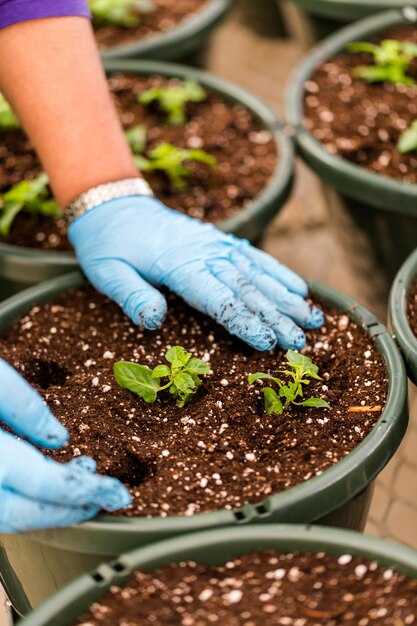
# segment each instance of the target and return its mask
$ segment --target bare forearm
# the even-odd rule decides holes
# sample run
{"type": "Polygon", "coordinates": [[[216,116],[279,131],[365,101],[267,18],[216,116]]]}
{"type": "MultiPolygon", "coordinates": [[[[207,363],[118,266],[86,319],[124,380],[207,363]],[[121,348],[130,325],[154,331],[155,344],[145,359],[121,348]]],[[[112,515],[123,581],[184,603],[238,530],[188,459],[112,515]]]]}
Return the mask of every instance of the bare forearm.
{"type": "Polygon", "coordinates": [[[62,206],[85,190],[100,183],[138,175],[108,91],[107,85],[97,52],[90,24],[86,19],[79,17],[66,17],[28,21],[0,30],[0,89],[9,101],[23,124],[37,151],[48,174],[57,200],[62,206]]]}

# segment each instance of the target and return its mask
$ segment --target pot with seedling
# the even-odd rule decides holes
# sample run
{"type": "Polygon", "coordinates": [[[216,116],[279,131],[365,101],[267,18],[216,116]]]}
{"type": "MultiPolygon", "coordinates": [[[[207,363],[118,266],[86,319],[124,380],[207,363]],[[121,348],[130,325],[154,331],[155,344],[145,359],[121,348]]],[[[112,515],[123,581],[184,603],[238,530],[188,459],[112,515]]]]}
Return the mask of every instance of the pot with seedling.
{"type": "MultiPolygon", "coordinates": [[[[275,114],[255,97],[240,88],[192,68],[147,61],[126,61],[106,61],[109,83],[136,161],[159,199],[169,206],[197,218],[214,222],[227,232],[256,241],[260,239],[267,225],[285,202],[291,190],[294,166],[292,145],[275,114]]],[[[0,141],[7,157],[0,164],[0,221],[3,225],[0,235],[0,280],[5,294],[15,293],[25,287],[76,268],[77,263],[66,235],[66,224],[52,198],[38,159],[12,111],[4,100],[0,102],[0,141]]]]}
{"type": "Polygon", "coordinates": [[[373,315],[348,297],[318,283],[310,283],[311,297],[325,309],[324,327],[307,333],[307,345],[302,354],[294,351],[257,352],[238,342],[212,320],[187,306],[175,296],[168,296],[168,316],[162,329],[150,332],[132,325],[117,306],[86,285],[78,272],[57,278],[22,293],[0,305],[0,357],[11,362],[52,405],[55,415],[70,431],[70,446],[50,455],[63,462],[80,453],[95,457],[99,471],[121,479],[129,489],[133,500],[129,508],[114,515],[102,515],[80,526],[0,536],[0,567],[2,581],[15,608],[22,614],[75,576],[127,550],[159,540],[201,530],[278,522],[318,523],[360,529],[364,528],[374,479],[393,455],[405,432],[407,421],[407,394],[405,369],[393,339],[373,315]]]}
{"type": "Polygon", "coordinates": [[[232,0],[177,0],[173,2],[165,0],[89,0],[96,40],[104,59],[132,58],[176,61],[181,60],[199,60],[211,35],[227,14],[232,4],[232,0]]]}
{"type": "Polygon", "coordinates": [[[382,290],[385,298],[387,288],[404,259],[417,245],[417,179],[416,124],[417,112],[414,108],[414,97],[417,93],[416,72],[417,46],[415,40],[417,12],[410,9],[379,14],[347,27],[318,46],[301,64],[290,83],[287,95],[286,118],[294,129],[296,143],[300,156],[321,179],[328,206],[338,226],[338,232],[365,294],[371,293],[368,300],[374,302],[376,290],[382,290]]]}

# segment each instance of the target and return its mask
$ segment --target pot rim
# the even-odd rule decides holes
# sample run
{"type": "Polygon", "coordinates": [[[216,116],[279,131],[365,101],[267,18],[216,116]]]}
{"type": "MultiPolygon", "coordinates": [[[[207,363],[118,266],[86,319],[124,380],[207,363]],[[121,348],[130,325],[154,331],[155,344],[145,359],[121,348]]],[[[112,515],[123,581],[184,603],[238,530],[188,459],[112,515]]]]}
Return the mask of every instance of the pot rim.
{"type": "MultiPolygon", "coordinates": [[[[332,19],[336,21],[351,21],[356,18],[363,17],[373,12],[378,12],[391,9],[396,8],[395,0],[292,0],[296,5],[314,15],[325,18],[332,19]]],[[[416,0],[410,0],[404,5],[409,6],[417,6],[416,0]]]]}
{"type": "MultiPolygon", "coordinates": [[[[61,529],[49,529],[26,533],[37,542],[53,545],[76,545],[79,552],[89,552],[93,533],[104,551],[109,544],[107,532],[133,535],[139,532],[152,534],[165,533],[174,534],[194,531],[209,527],[234,524],[261,523],[273,514],[274,521],[298,523],[308,508],[311,522],[322,517],[347,502],[369,485],[390,459],[399,445],[406,429],[408,418],[407,407],[407,379],[404,365],[394,341],[384,326],[378,322],[375,316],[351,298],[316,281],[310,281],[310,288],[320,299],[343,311],[353,320],[364,328],[374,340],[376,348],[383,356],[387,370],[389,385],[387,401],[378,422],[367,436],[352,452],[321,474],[278,494],[272,495],[257,505],[246,505],[238,510],[230,511],[225,509],[191,516],[176,516],[160,518],[131,518],[103,515],[77,526],[61,529]],[[280,518],[276,519],[278,509],[280,518]]],[[[82,285],[85,279],[79,272],[73,272],[53,279],[25,290],[0,304],[0,332],[4,331],[12,322],[26,313],[35,303],[42,304],[49,301],[64,291],[82,285]]]]}
{"type": "Polygon", "coordinates": [[[417,10],[413,6],[375,14],[344,27],[318,44],[300,63],[293,74],[286,89],[285,108],[285,118],[295,139],[297,148],[303,159],[327,182],[341,192],[358,200],[362,200],[375,207],[407,215],[416,216],[417,184],[407,183],[374,173],[339,156],[332,154],[305,128],[303,120],[304,108],[304,86],[319,65],[327,59],[344,50],[349,42],[370,37],[394,25],[417,25],[417,10]]]}
{"type": "Polygon", "coordinates": [[[335,556],[346,554],[361,556],[369,560],[376,560],[381,567],[390,567],[408,576],[417,577],[417,552],[406,546],[356,532],[319,526],[285,525],[268,524],[254,527],[219,529],[190,534],[160,542],[124,553],[117,559],[101,565],[95,570],[76,579],[48,599],[22,622],[22,626],[53,626],[53,618],[59,615],[66,620],[74,619],[84,612],[93,601],[97,601],[112,585],[124,586],[136,569],[148,571],[172,562],[179,562],[189,559],[208,564],[221,565],[233,558],[254,550],[273,549],[285,552],[294,551],[322,551],[335,556]]]}

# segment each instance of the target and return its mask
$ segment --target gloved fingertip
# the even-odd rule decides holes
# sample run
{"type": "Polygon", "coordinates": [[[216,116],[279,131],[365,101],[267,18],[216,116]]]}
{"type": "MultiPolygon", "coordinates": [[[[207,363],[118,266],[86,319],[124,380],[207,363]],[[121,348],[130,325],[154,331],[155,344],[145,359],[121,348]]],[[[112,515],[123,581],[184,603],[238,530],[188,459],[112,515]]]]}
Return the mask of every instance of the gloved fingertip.
{"type": "Polygon", "coordinates": [[[67,444],[69,440],[69,434],[66,428],[59,422],[50,414],[48,417],[48,424],[43,433],[42,434],[43,444],[49,448],[54,449],[60,448],[67,444]]]}
{"type": "Polygon", "coordinates": [[[255,336],[253,335],[244,338],[250,346],[259,351],[267,351],[273,349],[277,343],[277,339],[274,333],[270,328],[266,326],[261,326],[255,336]]]}
{"type": "Polygon", "coordinates": [[[105,510],[110,512],[125,508],[130,504],[132,499],[130,494],[126,487],[116,479],[105,477],[100,479],[100,484],[96,492],[97,503],[105,510]]]}
{"type": "Polygon", "coordinates": [[[295,329],[280,338],[278,341],[279,346],[283,349],[286,350],[290,349],[295,350],[301,350],[306,344],[306,338],[304,332],[299,328],[295,329]]]}
{"type": "Polygon", "coordinates": [[[150,297],[147,293],[145,301],[143,294],[138,292],[137,294],[132,294],[124,307],[124,311],[133,322],[150,330],[155,330],[161,326],[165,318],[167,311],[167,304],[165,298],[160,294],[156,293],[150,297]]]}
{"type": "Polygon", "coordinates": [[[141,314],[142,324],[146,329],[151,330],[155,330],[161,327],[165,319],[167,311],[167,306],[166,302],[163,297],[162,300],[158,305],[151,303],[142,309],[141,314]]]}
{"type": "Polygon", "coordinates": [[[85,455],[82,456],[76,457],[69,462],[69,465],[74,466],[90,473],[94,473],[98,464],[91,458],[85,455]]]}
{"type": "Polygon", "coordinates": [[[323,325],[324,321],[324,316],[323,312],[319,307],[313,306],[309,317],[306,321],[305,326],[306,329],[315,329],[319,328],[323,325]]]}

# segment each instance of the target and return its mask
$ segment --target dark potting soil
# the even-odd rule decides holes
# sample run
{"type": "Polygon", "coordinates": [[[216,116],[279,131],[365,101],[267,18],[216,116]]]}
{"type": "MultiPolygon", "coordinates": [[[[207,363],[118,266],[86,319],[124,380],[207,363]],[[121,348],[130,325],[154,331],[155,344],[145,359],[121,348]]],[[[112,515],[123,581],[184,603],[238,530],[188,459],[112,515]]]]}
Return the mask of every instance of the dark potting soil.
{"type": "MultiPolygon", "coordinates": [[[[262,129],[247,109],[240,105],[229,104],[214,94],[209,94],[206,100],[200,103],[190,103],[188,108],[189,118],[185,127],[168,126],[165,122],[166,116],[156,108],[145,108],[137,102],[137,95],[146,89],[174,82],[158,76],[144,78],[124,75],[114,75],[108,80],[125,130],[140,123],[148,127],[148,152],[165,140],[179,147],[202,148],[217,159],[218,167],[212,170],[206,165],[194,162],[187,164],[192,173],[189,179],[189,188],[182,191],[172,190],[164,174],[156,172],[144,173],[145,177],[151,185],[157,198],[172,208],[204,221],[218,223],[237,214],[255,198],[267,185],[276,167],[277,155],[274,141],[270,133],[262,129]]],[[[23,179],[32,179],[41,172],[41,166],[29,141],[20,130],[0,133],[0,193],[7,191],[9,187],[23,179]]],[[[72,250],[66,235],[66,226],[63,220],[54,221],[48,218],[21,213],[16,219],[7,238],[0,238],[3,242],[47,250],[72,250]]]]}
{"type": "Polygon", "coordinates": [[[271,550],[248,554],[218,567],[188,562],[169,565],[151,572],[137,571],[124,588],[112,586],[99,602],[94,603],[77,624],[81,626],[210,626],[220,624],[224,626],[362,626],[405,626],[417,623],[417,581],[359,557],[347,554],[337,557],[324,554],[300,553],[283,554],[271,550]]]}
{"type": "Polygon", "coordinates": [[[122,514],[130,516],[190,515],[221,508],[234,509],[248,502],[255,503],[318,475],[342,459],[362,441],[378,420],[387,395],[386,372],[380,356],[367,335],[343,314],[327,310],[325,326],[320,330],[308,332],[308,353],[318,366],[323,380],[312,382],[308,389],[309,394],[325,398],[331,406],[330,410],[295,407],[289,413],[279,416],[265,414],[261,382],[249,387],[247,380],[248,374],[259,371],[274,374],[284,363],[284,353],[278,350],[265,353],[255,352],[234,338],[208,318],[192,310],[175,297],[169,296],[169,313],[163,328],[154,332],[143,331],[132,325],[119,308],[91,289],[77,289],[59,297],[51,304],[36,306],[0,338],[0,356],[17,368],[42,394],[55,414],[70,431],[72,441],[66,449],[52,454],[57,460],[66,461],[79,454],[88,454],[98,461],[98,471],[120,478],[130,489],[135,502],[122,514]],[[169,393],[160,394],[155,404],[147,404],[138,396],[118,386],[113,375],[113,364],[120,360],[135,361],[153,367],[163,362],[167,347],[179,345],[211,364],[212,373],[206,376],[196,396],[182,409],[178,408],[169,393]]]}
{"type": "Polygon", "coordinates": [[[151,38],[160,34],[171,30],[180,24],[190,19],[198,19],[196,13],[206,5],[208,0],[152,0],[154,7],[154,11],[140,14],[140,23],[136,26],[132,28],[94,24],[95,37],[99,48],[108,48],[114,46],[136,43],[140,43],[142,40],[151,38]]]}
{"type": "MultiPolygon", "coordinates": [[[[361,78],[353,76],[353,71],[357,66],[374,64],[370,54],[356,54],[344,52],[329,59],[319,66],[305,85],[304,114],[304,123],[316,139],[323,143],[328,151],[376,173],[410,183],[417,183],[417,153],[399,154],[396,145],[401,135],[417,117],[417,84],[410,87],[398,84],[382,83],[369,84],[361,78]]],[[[394,39],[417,42],[417,30],[411,27],[401,26],[390,29],[375,41],[394,39]]],[[[413,60],[407,74],[417,81],[417,60],[413,60]]]]}
{"type": "Polygon", "coordinates": [[[412,286],[409,293],[408,297],[407,308],[407,314],[409,325],[417,338],[417,280],[412,286]]]}

